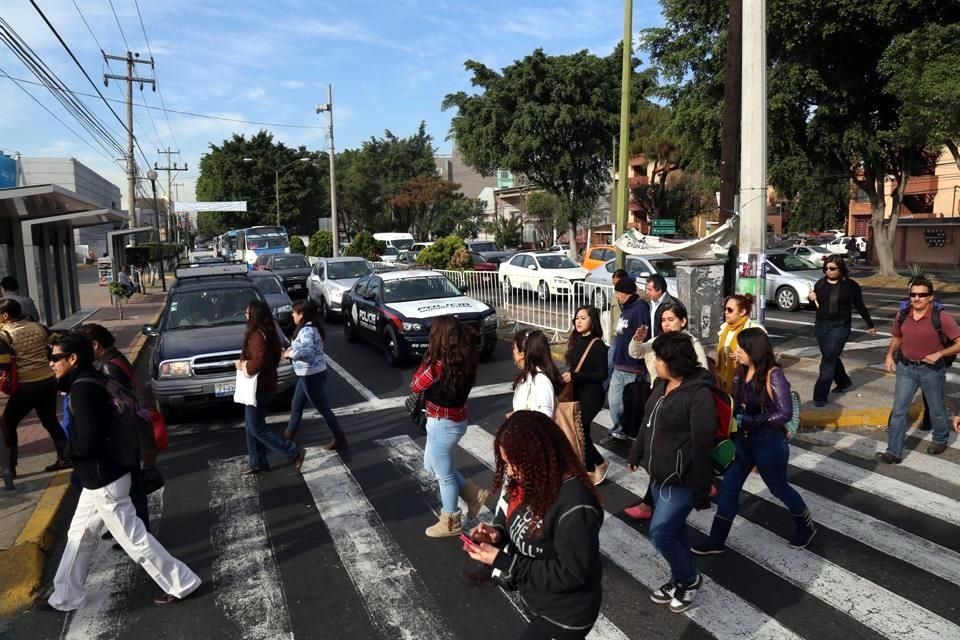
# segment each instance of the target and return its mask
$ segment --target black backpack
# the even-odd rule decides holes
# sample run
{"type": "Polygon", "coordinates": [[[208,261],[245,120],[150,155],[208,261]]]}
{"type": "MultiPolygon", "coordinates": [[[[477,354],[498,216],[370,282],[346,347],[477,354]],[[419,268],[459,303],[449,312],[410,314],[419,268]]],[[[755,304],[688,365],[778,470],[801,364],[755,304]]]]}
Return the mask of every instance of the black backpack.
{"type": "MultiPolygon", "coordinates": [[[[942,347],[947,348],[953,345],[953,342],[948,339],[943,333],[940,315],[941,311],[941,307],[935,304],[932,311],[931,318],[931,322],[939,337],[942,347]]],[[[911,308],[906,309],[901,309],[896,317],[898,326],[901,328],[911,308]]],[[[947,356],[943,358],[946,367],[950,367],[955,361],[957,357],[956,355],[947,356]]]]}
{"type": "Polygon", "coordinates": [[[152,423],[148,413],[140,408],[136,396],[115,380],[101,381],[89,378],[79,378],[75,383],[89,383],[105,389],[110,397],[113,410],[106,445],[107,452],[116,463],[125,468],[138,467],[143,453],[152,451],[154,439],[152,423]]]}

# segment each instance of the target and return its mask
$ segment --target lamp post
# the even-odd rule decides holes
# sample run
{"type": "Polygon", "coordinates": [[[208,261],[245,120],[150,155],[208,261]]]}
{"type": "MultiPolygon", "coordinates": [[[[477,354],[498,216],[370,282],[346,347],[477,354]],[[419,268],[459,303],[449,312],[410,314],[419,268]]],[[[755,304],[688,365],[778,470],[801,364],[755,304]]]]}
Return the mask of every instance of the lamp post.
{"type": "MultiPolygon", "coordinates": [[[[267,167],[275,171],[275,190],[277,226],[280,226],[280,211],[279,188],[279,176],[280,172],[299,162],[310,162],[312,158],[300,158],[279,167],[267,167]]],[[[246,157],[241,160],[245,163],[252,163],[257,162],[255,159],[246,157]]]]}
{"type": "MultiPolygon", "coordinates": [[[[154,170],[149,170],[146,175],[149,180],[150,180],[153,194],[155,215],[157,216],[157,222],[158,234],[159,232],[159,215],[160,215],[157,198],[156,183],[158,173],[154,170]]],[[[162,291],[166,292],[166,286],[162,252],[162,245],[161,243],[160,275],[161,283],[162,287],[162,291]]],[[[167,215],[169,217],[169,211],[167,215]]]]}

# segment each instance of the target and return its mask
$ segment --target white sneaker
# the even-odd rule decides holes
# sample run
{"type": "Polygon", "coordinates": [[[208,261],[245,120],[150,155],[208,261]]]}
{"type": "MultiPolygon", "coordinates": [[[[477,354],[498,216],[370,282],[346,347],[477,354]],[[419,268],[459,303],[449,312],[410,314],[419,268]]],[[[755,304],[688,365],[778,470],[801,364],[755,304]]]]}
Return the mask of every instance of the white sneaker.
{"type": "Polygon", "coordinates": [[[698,575],[695,581],[690,586],[676,586],[670,604],[670,610],[675,613],[682,613],[691,607],[702,584],[702,576],[698,575]]]}

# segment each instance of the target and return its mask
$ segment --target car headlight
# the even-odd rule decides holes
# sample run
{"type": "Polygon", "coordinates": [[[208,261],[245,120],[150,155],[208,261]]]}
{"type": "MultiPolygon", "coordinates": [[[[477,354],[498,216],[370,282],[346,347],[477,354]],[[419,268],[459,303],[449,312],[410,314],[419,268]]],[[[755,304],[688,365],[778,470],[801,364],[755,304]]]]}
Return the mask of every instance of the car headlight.
{"type": "Polygon", "coordinates": [[[423,330],[423,326],[421,323],[411,322],[403,322],[402,327],[404,332],[418,332],[423,330]]]}
{"type": "Polygon", "coordinates": [[[189,360],[162,361],[159,368],[160,377],[189,377],[191,374],[191,364],[189,360]]]}
{"type": "Polygon", "coordinates": [[[496,313],[492,313],[482,318],[482,322],[484,326],[493,326],[497,325],[498,319],[496,313]]]}
{"type": "Polygon", "coordinates": [[[276,308],[275,311],[277,314],[284,313],[288,313],[292,312],[292,305],[283,305],[276,308]]]}

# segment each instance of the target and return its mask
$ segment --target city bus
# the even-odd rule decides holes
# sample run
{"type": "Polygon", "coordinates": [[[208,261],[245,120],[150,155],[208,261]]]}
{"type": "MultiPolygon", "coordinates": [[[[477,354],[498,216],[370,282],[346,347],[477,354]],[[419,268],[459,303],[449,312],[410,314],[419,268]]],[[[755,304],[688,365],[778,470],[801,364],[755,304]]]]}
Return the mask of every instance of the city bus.
{"type": "Polygon", "coordinates": [[[236,249],[236,239],[237,233],[234,229],[214,238],[214,250],[217,256],[221,257],[228,261],[233,260],[236,249]]]}
{"type": "Polygon", "coordinates": [[[236,250],[233,259],[245,262],[251,270],[258,256],[279,253],[289,253],[289,240],[287,230],[282,226],[257,226],[249,228],[236,230],[236,250]]]}

